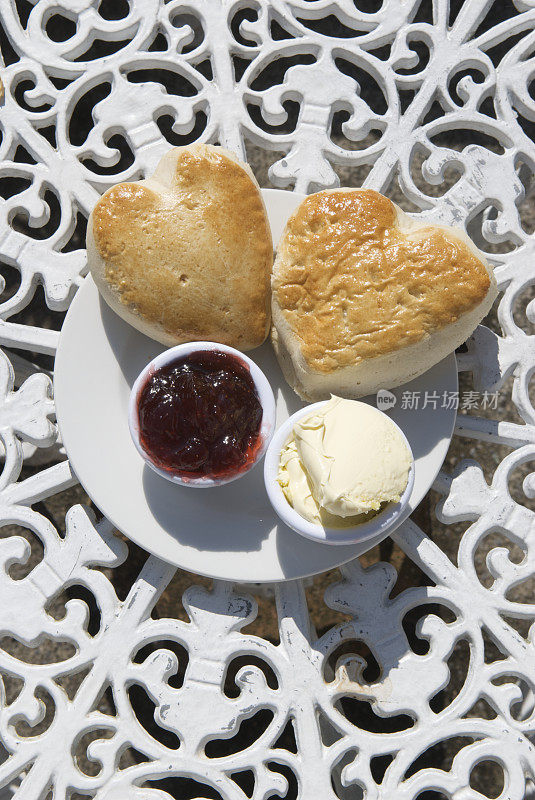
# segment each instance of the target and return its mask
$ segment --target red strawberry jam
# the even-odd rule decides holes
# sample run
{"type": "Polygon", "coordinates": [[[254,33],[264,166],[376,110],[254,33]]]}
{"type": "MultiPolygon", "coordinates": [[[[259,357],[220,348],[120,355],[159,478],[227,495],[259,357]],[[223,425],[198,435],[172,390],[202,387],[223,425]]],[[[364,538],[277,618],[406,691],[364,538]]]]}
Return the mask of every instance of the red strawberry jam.
{"type": "Polygon", "coordinates": [[[203,350],[181,357],[152,372],[138,394],[139,439],[144,450],[155,465],[182,478],[206,477],[220,479],[246,470],[255,459],[261,444],[260,429],[262,418],[262,408],[249,367],[236,356],[219,351],[203,350]]]}

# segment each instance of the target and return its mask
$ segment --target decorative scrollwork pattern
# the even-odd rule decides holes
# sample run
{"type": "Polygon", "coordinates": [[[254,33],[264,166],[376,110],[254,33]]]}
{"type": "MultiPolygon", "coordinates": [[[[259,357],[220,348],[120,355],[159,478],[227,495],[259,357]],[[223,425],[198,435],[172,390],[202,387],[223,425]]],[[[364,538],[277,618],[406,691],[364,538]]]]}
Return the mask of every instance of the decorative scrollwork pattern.
{"type": "Polygon", "coordinates": [[[532,400],[535,249],[531,224],[523,212],[535,173],[535,7],[531,0],[435,0],[196,0],[195,4],[174,0],[4,0],[1,15],[0,212],[0,343],[11,349],[0,357],[0,441],[4,452],[0,484],[0,526],[6,534],[0,548],[0,782],[23,800],[95,797],[104,800],[198,797],[265,800],[276,797],[476,799],[474,773],[485,763],[496,777],[492,797],[522,800],[534,775],[535,607],[519,590],[535,577],[535,516],[528,503],[535,497],[535,411],[532,400]],[[396,572],[390,564],[349,564],[326,592],[325,603],[341,620],[319,635],[312,625],[302,583],[275,586],[280,642],[273,643],[246,631],[257,611],[251,591],[217,582],[211,590],[192,585],[182,597],[188,621],[154,615],[155,604],[174,574],[172,568],[150,557],[124,600],[117,596],[112,577],[128,552],[109,524],[78,505],[68,511],[64,536],[35,505],[77,482],[59,451],[50,379],[38,354],[54,355],[59,333],[28,312],[39,286],[50,312],[65,312],[85,274],[84,222],[100,193],[119,180],[139,178],[152,170],[168,146],[195,141],[220,142],[245,159],[251,147],[272,153],[268,179],[277,187],[308,191],[338,185],[340,170],[383,192],[400,194],[421,219],[463,226],[489,255],[499,283],[498,325],[479,327],[458,359],[461,372],[472,372],[475,390],[510,392],[516,419],[500,421],[459,413],[456,432],[469,442],[489,441],[501,455],[490,481],[472,457],[437,478],[438,518],[458,533],[456,564],[411,520],[392,537],[429,581],[393,594],[396,572]],[[465,672],[454,697],[443,692],[453,677],[453,654],[463,645],[467,651],[465,672]],[[437,744],[456,741],[449,766],[430,766],[425,757],[437,744]],[[524,469],[523,499],[511,493],[511,476],[524,469]],[[58,462],[39,470],[32,461],[41,452],[58,462]],[[487,544],[485,580],[477,556],[487,544]],[[75,691],[65,689],[65,678],[79,680],[75,691]]]}

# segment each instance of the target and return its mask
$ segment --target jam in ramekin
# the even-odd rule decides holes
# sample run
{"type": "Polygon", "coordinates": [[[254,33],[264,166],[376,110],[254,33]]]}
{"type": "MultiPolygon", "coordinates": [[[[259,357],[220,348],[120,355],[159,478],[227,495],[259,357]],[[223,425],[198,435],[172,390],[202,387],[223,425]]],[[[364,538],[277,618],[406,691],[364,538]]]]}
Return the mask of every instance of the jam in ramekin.
{"type": "Polygon", "coordinates": [[[214,350],[197,350],[174,360],[151,372],[137,395],[140,445],[155,466],[182,479],[200,478],[221,479],[246,471],[255,460],[262,443],[260,433],[263,411],[254,380],[246,363],[230,353],[214,350]]]}

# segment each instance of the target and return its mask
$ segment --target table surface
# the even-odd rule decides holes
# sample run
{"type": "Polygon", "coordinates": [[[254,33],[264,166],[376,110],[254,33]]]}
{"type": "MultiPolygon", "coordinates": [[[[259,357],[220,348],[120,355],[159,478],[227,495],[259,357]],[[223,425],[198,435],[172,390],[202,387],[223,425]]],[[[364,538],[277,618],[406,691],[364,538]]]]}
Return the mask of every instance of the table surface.
{"type": "Polygon", "coordinates": [[[535,687],[534,604],[520,590],[534,578],[535,516],[529,505],[535,494],[535,412],[529,392],[535,357],[531,324],[535,323],[535,251],[532,229],[524,220],[535,163],[534,129],[535,11],[534,2],[351,0],[196,0],[195,4],[152,0],[40,0],[3,3],[0,183],[0,257],[7,280],[0,306],[0,432],[5,455],[0,480],[1,569],[0,724],[0,783],[21,798],[241,798],[477,798],[474,773],[500,774],[488,796],[523,800],[535,770],[533,692],[535,687]],[[224,144],[243,158],[259,148],[269,154],[271,185],[306,192],[338,185],[338,173],[388,194],[401,193],[409,209],[429,223],[462,225],[489,254],[501,290],[496,318],[478,328],[459,357],[459,369],[473,376],[472,394],[458,414],[456,430],[470,454],[473,441],[486,441],[497,455],[490,475],[474,460],[463,460],[436,479],[437,516],[459,540],[454,561],[411,519],[395,532],[394,541],[427,578],[392,595],[397,572],[388,562],[365,567],[357,560],[342,568],[325,593],[324,602],[338,619],[320,635],[313,627],[302,582],[291,582],[261,589],[276,606],[279,641],[269,641],[247,630],[257,611],[256,591],[224,583],[187,588],[182,599],[186,615],[152,613],[175,569],[151,556],[121,600],[113,580],[128,551],[109,523],[78,504],[67,512],[65,536],[60,534],[38,504],[77,483],[56,437],[50,370],[59,335],[53,314],[31,302],[44,294],[48,311],[65,312],[87,270],[82,226],[97,198],[112,183],[149,174],[169,146],[197,140],[224,144]],[[469,649],[459,690],[444,703],[442,691],[454,677],[454,654],[462,642],[469,649]],[[427,756],[450,739],[459,743],[450,763],[437,768],[427,756]],[[510,395],[511,422],[491,410],[496,391],[510,395]],[[143,694],[155,715],[141,719],[134,690],[143,694]],[[50,612],[56,598],[80,586],[57,615],[50,612]],[[58,646],[47,660],[34,655],[44,641],[58,646]],[[478,568],[478,554],[488,541],[485,579],[478,568]],[[410,614],[418,619],[416,642],[405,624],[410,614]],[[521,498],[509,485],[522,468],[521,498]],[[43,552],[32,562],[27,533],[43,552]]]}

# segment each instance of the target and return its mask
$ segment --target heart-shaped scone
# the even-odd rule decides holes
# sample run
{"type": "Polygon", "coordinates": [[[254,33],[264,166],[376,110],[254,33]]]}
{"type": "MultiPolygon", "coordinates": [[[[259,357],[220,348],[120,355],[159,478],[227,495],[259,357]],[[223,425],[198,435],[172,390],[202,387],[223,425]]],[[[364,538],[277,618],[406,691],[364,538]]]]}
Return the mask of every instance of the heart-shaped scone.
{"type": "Polygon", "coordinates": [[[332,394],[349,398],[362,397],[383,388],[397,387],[423,373],[465,341],[488,311],[497,295],[496,278],[483,256],[461,230],[416,223],[387,198],[372,190],[342,189],[318,192],[305,199],[289,220],[278,247],[272,279],[272,341],[287,380],[304,400],[322,400],[332,394]]]}
{"type": "Polygon", "coordinates": [[[269,329],[269,283],[273,254],[269,222],[259,187],[250,169],[226,150],[213,146],[197,144],[170,150],[161,160],[153,176],[143,181],[118,184],[107,191],[97,203],[89,220],[87,239],[88,262],[94,279],[105,301],[124,319],[145,334],[167,345],[196,340],[210,340],[247,350],[263,343],[269,329]]]}

